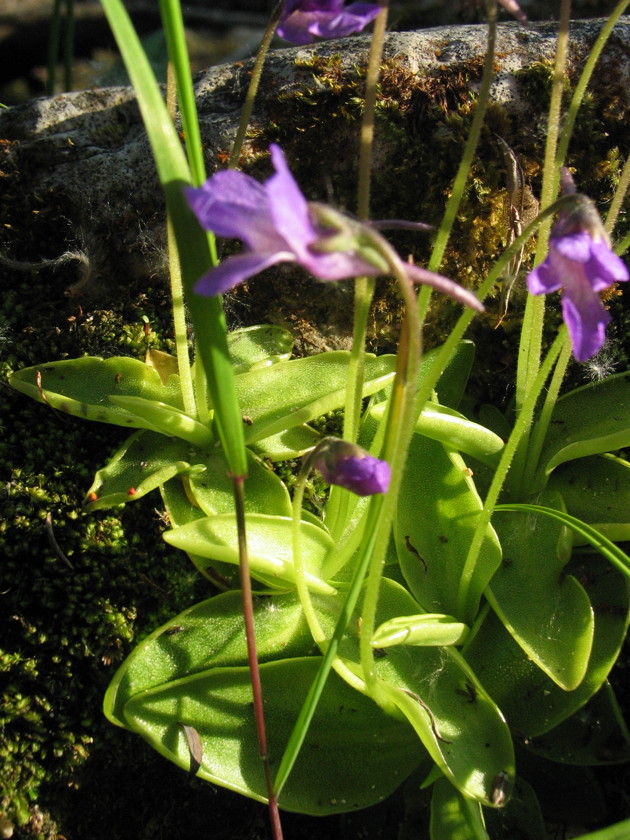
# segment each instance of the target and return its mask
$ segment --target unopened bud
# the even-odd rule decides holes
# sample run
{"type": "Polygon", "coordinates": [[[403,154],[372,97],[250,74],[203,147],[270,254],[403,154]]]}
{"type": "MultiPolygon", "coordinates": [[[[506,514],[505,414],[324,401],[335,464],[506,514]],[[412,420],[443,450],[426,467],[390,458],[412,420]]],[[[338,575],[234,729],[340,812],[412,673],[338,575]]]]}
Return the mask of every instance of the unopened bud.
{"type": "Polygon", "coordinates": [[[388,463],[372,456],[365,450],[358,445],[345,441],[331,438],[321,443],[314,458],[313,464],[329,484],[335,484],[345,488],[358,495],[364,496],[387,492],[392,474],[388,463]]]}

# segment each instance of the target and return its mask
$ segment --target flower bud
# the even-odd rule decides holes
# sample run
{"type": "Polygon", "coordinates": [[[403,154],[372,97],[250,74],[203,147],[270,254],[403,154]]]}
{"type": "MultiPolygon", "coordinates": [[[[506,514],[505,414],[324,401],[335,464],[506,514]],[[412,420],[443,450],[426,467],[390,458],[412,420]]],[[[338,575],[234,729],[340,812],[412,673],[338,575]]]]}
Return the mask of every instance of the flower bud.
{"type": "Polygon", "coordinates": [[[315,455],[313,463],[328,484],[336,484],[358,495],[364,496],[387,492],[391,476],[389,464],[385,461],[375,458],[358,445],[342,440],[331,438],[321,444],[315,455]]]}

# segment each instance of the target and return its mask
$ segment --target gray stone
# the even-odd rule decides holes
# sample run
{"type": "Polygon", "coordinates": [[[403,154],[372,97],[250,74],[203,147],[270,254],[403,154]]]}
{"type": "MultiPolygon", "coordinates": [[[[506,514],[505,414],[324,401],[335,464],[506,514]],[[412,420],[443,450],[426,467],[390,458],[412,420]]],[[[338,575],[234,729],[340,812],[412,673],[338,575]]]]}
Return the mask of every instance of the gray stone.
{"type": "MultiPolygon", "coordinates": [[[[28,206],[28,196],[46,195],[48,201],[59,204],[73,231],[64,246],[87,251],[98,275],[147,277],[163,273],[163,203],[150,150],[132,89],[127,88],[92,89],[34,101],[0,112],[0,134],[6,149],[4,188],[19,193],[28,206]]],[[[332,179],[333,195],[337,202],[352,207],[353,196],[343,187],[345,170],[354,170],[359,107],[355,119],[338,119],[331,130],[329,90],[319,101],[323,83],[314,79],[312,64],[336,63],[337,100],[343,100],[345,86],[358,86],[357,68],[365,67],[370,38],[361,36],[307,47],[276,50],[268,57],[244,155],[246,169],[252,163],[256,174],[269,172],[264,154],[269,142],[287,132],[287,153],[299,176],[320,149],[322,158],[312,184],[299,178],[309,198],[325,198],[327,179],[332,179]],[[300,109],[303,98],[309,100],[308,128],[292,132],[288,123],[291,106],[300,109]],[[301,150],[306,138],[311,152],[301,150]]],[[[431,80],[437,90],[461,70],[460,85],[474,92],[479,82],[479,69],[486,52],[486,25],[473,25],[388,34],[384,57],[403,74],[401,84],[431,80]]],[[[513,127],[543,142],[545,101],[523,98],[517,79],[518,70],[554,60],[556,24],[537,23],[524,28],[514,22],[499,25],[492,97],[513,127]]],[[[236,130],[252,63],[212,67],[195,81],[208,172],[222,165],[236,130]]],[[[620,20],[601,57],[595,80],[604,79],[617,98],[616,108],[627,109],[630,86],[630,17],[620,20]]],[[[572,22],[569,67],[573,82],[604,22],[598,19],[572,22]]],[[[388,175],[378,168],[385,158],[387,137],[378,129],[375,184],[388,175]]],[[[422,130],[426,135],[426,102],[422,130]]]]}

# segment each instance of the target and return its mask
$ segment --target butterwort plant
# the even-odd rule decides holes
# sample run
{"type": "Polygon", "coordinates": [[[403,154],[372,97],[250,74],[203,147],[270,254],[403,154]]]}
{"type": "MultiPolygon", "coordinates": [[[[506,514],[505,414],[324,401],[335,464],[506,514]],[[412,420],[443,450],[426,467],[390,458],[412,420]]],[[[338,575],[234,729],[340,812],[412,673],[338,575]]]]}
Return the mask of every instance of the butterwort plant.
{"type": "MultiPolygon", "coordinates": [[[[436,273],[403,263],[373,226],[305,199],[279,147],[270,147],[274,173],[262,184],[240,171],[219,172],[185,193],[202,228],[244,242],[244,251],[209,269],[187,292],[191,301],[205,304],[265,269],[292,262],[323,282],[394,274],[406,290],[420,282],[467,305],[444,345],[426,353],[420,366],[410,367],[414,298],[408,293],[399,356],[366,354],[358,442],[321,438],[310,422],[344,404],[350,353],[340,351],[292,360],[290,337],[284,329],[264,325],[231,333],[217,355],[231,366],[248,466],[242,525],[237,526],[225,451],[218,445],[216,390],[208,396],[203,366],[195,361],[193,401],[182,398],[182,366],[166,354],[150,354],[144,362],[123,357],[69,360],[18,371],[11,383],[48,407],[135,430],[86,491],[87,510],[130,502],[159,490],[171,525],[164,540],[187,553],[200,573],[224,590],[194,605],[143,640],[118,669],[104,699],[109,720],[138,734],[180,767],[202,778],[264,802],[273,792],[284,809],[327,815],[380,803],[415,771],[431,785],[431,828],[434,837],[505,837],[492,812],[505,809],[500,821],[540,823],[537,803],[527,780],[528,762],[515,763],[514,739],[544,767],[549,786],[558,762],[597,763],[602,755],[593,737],[566,742],[585,715],[606,721],[606,755],[618,743],[617,758],[629,757],[612,691],[605,681],[618,656],[628,624],[630,562],[611,540],[629,539],[630,464],[606,452],[630,445],[630,403],[625,373],[558,397],[553,377],[544,406],[536,412],[564,336],[554,342],[515,420],[495,409],[487,426],[467,410],[463,396],[474,360],[474,347],[460,340],[466,325],[523,241],[515,241],[475,295],[436,273]],[[236,573],[242,534],[246,533],[255,595],[253,615],[265,711],[272,723],[266,748],[273,785],[261,765],[252,710],[242,607],[236,573]],[[320,517],[301,509],[299,478],[292,503],[274,465],[304,456],[302,474],[314,466],[331,486],[320,517]],[[531,459],[535,482],[507,486],[515,449],[530,429],[538,444],[531,459]],[[403,396],[414,408],[405,463],[387,435],[396,431],[403,396]],[[566,527],[579,534],[581,554],[574,552],[566,527]],[[518,771],[519,796],[510,800],[518,771]],[[620,504],[610,505],[613,485],[620,504]]],[[[547,261],[534,271],[533,292],[562,288],[578,314],[567,319],[577,357],[599,341],[606,317],[596,311],[602,282],[628,279],[601,244],[601,234],[564,202],[547,261]]],[[[350,13],[364,26],[378,13],[377,4],[284,3],[283,32],[302,21],[301,39],[347,33],[350,13]]],[[[173,156],[182,153],[175,127],[163,118],[151,126],[158,154],[167,125],[173,156]]],[[[200,319],[194,323],[198,342],[214,340],[200,319]]],[[[192,180],[179,171],[162,179],[166,186],[192,180]]],[[[123,49],[129,45],[129,30],[118,30],[123,49]]]]}

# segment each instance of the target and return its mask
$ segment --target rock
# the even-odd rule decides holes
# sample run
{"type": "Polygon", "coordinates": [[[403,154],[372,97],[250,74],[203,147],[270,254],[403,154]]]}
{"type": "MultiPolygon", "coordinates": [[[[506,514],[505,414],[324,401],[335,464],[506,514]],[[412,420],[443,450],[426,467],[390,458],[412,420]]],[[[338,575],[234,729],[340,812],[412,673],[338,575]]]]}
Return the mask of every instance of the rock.
{"type": "MultiPolygon", "coordinates": [[[[20,226],[19,214],[31,211],[43,195],[68,222],[65,244],[57,240],[58,254],[67,249],[88,253],[91,278],[98,278],[97,287],[109,291],[122,279],[164,275],[164,205],[134,93],[129,87],[86,90],[32,101],[0,112],[0,134],[5,152],[3,190],[15,212],[9,224],[20,226]]],[[[388,34],[376,139],[372,216],[439,221],[444,195],[454,174],[466,134],[486,50],[486,25],[473,25],[388,34]]],[[[308,198],[331,200],[353,210],[358,126],[369,37],[362,36],[305,47],[276,50],[269,55],[242,159],[243,168],[262,178],[269,173],[266,151],[270,141],[281,143],[308,198]]],[[[499,25],[496,53],[496,76],[480,154],[491,157],[483,175],[492,190],[503,188],[502,163],[493,137],[499,133],[528,163],[525,171],[535,180],[541,166],[550,71],[556,42],[556,24],[535,23],[525,29],[514,22],[499,25]]],[[[212,67],[195,81],[208,172],[222,166],[233,140],[248,82],[251,62],[212,67]]],[[[621,18],[605,47],[593,85],[602,154],[623,140],[630,87],[630,17],[621,18]]],[[[596,19],[572,22],[568,74],[573,85],[604,22],[596,19]]],[[[2,246],[5,256],[24,260],[8,235],[2,246]]],[[[587,151],[592,156],[594,139],[587,151]]]]}

